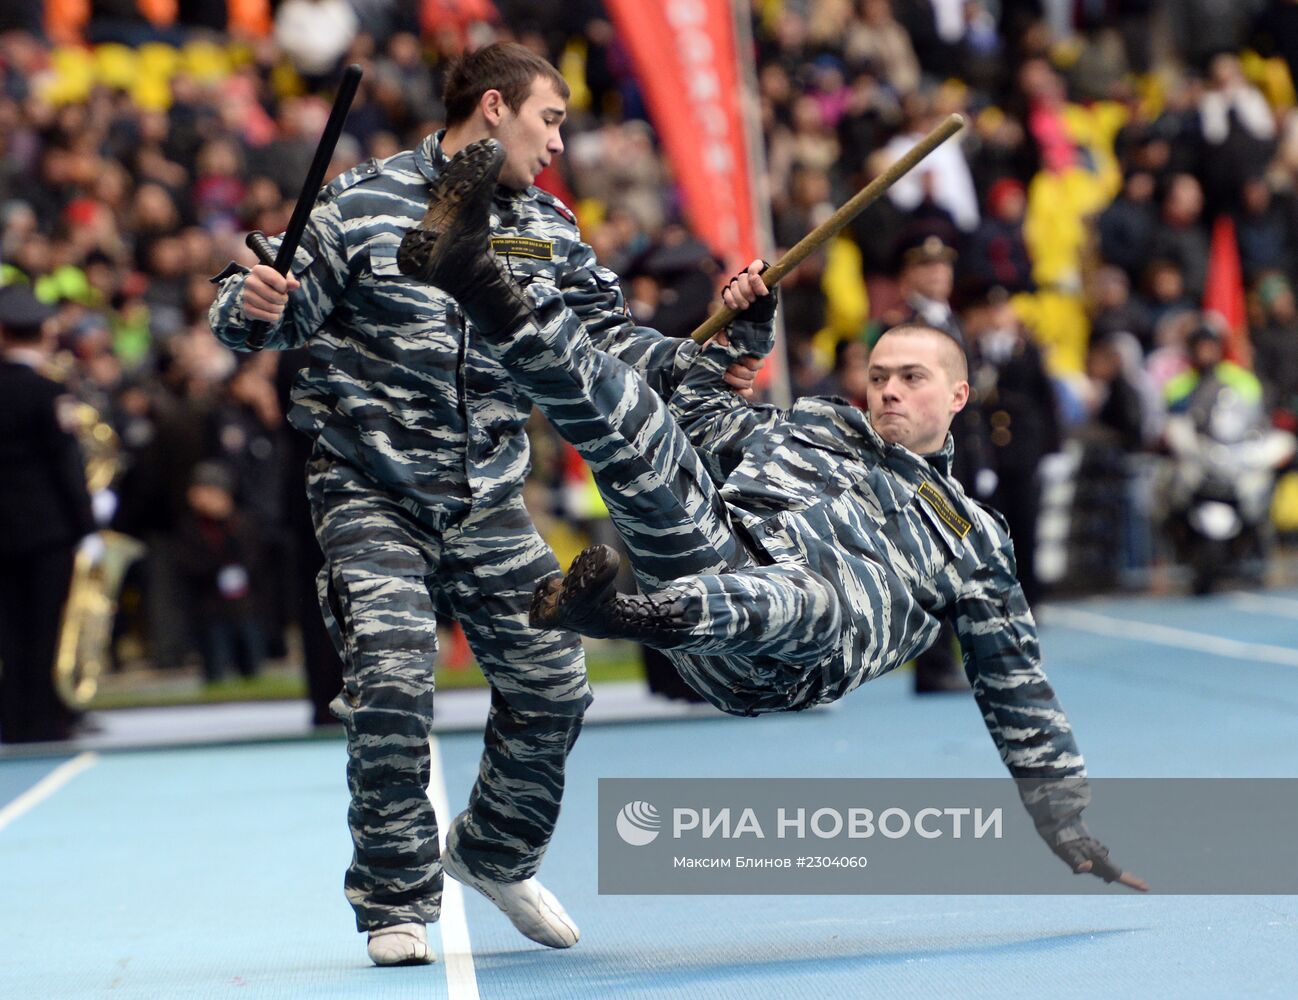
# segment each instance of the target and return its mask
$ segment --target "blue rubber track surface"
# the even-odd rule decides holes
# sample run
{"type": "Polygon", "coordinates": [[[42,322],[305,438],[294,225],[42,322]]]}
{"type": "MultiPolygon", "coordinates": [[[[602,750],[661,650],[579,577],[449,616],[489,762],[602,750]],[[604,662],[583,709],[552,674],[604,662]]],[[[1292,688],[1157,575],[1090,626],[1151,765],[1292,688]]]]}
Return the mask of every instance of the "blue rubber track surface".
{"type": "MultiPolygon", "coordinates": [[[[869,684],[831,710],[754,720],[723,719],[589,727],[576,747],[559,830],[540,874],[582,928],[583,939],[572,951],[552,952],[521,938],[485,900],[469,893],[463,911],[472,947],[472,979],[479,997],[997,997],[1292,997],[1298,977],[1298,897],[1159,897],[1119,891],[1083,896],[632,897],[597,894],[596,785],[600,777],[994,777],[1005,773],[971,698],[961,695],[915,698],[906,673],[869,684]]],[[[0,827],[0,998],[295,997],[465,997],[464,981],[448,982],[446,965],[381,970],[370,967],[340,886],[350,846],[345,827],[344,751],[340,740],[104,754],[64,785],[0,827]]],[[[1298,592],[1271,592],[1264,602],[1226,594],[1207,601],[1141,598],[1073,604],[1043,613],[1045,665],[1097,777],[1298,777],[1298,592]]],[[[458,734],[438,740],[450,807],[462,808],[476,772],[480,738],[458,734]]],[[[0,808],[42,780],[65,760],[0,761],[0,808]]]]}

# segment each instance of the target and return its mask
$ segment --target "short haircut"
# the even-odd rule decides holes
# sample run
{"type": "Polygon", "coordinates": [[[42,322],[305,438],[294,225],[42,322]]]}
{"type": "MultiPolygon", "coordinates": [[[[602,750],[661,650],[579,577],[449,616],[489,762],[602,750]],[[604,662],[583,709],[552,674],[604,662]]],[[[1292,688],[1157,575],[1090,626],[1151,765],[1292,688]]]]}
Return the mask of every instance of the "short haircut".
{"type": "Polygon", "coordinates": [[[928,336],[936,339],[942,343],[941,358],[942,364],[953,382],[968,381],[969,376],[967,356],[964,347],[950,334],[938,328],[918,323],[904,323],[886,330],[879,338],[876,344],[889,336],[928,336]]]}
{"type": "Polygon", "coordinates": [[[570,95],[570,89],[556,68],[543,58],[518,43],[494,43],[456,59],[449,68],[443,93],[447,127],[463,123],[471,117],[481,98],[489,90],[498,90],[511,111],[517,112],[530,94],[534,83],[538,78],[548,80],[566,101],[570,95]]]}

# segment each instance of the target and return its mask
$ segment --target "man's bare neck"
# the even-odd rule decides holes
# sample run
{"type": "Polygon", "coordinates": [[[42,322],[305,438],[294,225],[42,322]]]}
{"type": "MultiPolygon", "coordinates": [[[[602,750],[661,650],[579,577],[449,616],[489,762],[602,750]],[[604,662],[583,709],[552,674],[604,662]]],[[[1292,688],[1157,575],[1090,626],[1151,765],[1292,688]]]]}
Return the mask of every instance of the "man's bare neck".
{"type": "Polygon", "coordinates": [[[467,122],[459,125],[447,128],[441,140],[441,147],[443,152],[449,159],[473,142],[490,137],[490,133],[484,128],[472,122],[467,122]]]}

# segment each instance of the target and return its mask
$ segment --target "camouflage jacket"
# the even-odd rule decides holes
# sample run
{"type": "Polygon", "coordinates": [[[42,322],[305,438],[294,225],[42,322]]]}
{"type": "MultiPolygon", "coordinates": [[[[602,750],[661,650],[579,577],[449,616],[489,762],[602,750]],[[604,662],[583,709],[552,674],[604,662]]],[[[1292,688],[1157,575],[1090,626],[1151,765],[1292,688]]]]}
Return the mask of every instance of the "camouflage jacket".
{"type": "MultiPolygon", "coordinates": [[[[292,267],[302,283],[267,340],[267,348],[284,349],[310,342],[312,360],[295,381],[290,422],[328,451],[431,514],[457,514],[474,505],[488,505],[521,488],[530,453],[523,429],[531,404],[517,393],[503,369],[480,346],[455,301],[441,291],[400,273],[395,256],[403,233],[424,216],[430,184],[447,163],[438,132],[416,148],[380,162],[370,161],[344,174],[321,191],[292,267]]],[[[671,339],[634,324],[625,307],[616,276],[598,264],[591,248],[581,240],[574,217],[558,200],[534,187],[521,192],[499,191],[493,209],[493,244],[521,283],[546,282],[556,286],[598,347],[636,368],[657,391],[667,396],[697,349],[688,340],[671,339]]],[[[223,273],[209,319],[218,337],[231,348],[242,349],[250,327],[239,305],[245,270],[233,266],[223,273]]]]}
{"type": "MultiPolygon", "coordinates": [[[[972,501],[950,474],[952,439],[936,454],[922,457],[880,438],[864,412],[843,399],[804,397],[789,410],[749,405],[723,388],[719,375],[739,351],[713,346],[705,348],[671,400],[672,412],[701,453],[733,516],[758,557],[774,563],[800,563],[822,575],[836,590],[843,608],[844,633],[840,657],[810,678],[805,702],[830,701],[911,659],[934,642],[942,617],[952,617],[963,651],[965,667],[988,730],[1010,772],[1019,779],[1079,779],[1086,771],[1068,722],[1042,670],[1035,624],[1018,582],[1012,545],[1002,516],[972,501]]],[[[1057,799],[1048,809],[1032,811],[1040,826],[1055,833],[1080,810],[1088,795],[1084,782],[1073,781],[1032,792],[1057,799]]]]}

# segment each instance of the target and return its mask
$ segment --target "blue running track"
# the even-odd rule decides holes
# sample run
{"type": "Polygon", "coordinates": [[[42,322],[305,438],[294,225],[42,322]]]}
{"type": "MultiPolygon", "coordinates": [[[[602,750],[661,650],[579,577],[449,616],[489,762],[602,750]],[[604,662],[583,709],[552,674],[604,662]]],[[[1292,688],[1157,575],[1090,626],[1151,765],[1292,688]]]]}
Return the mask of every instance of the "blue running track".
{"type": "MultiPolygon", "coordinates": [[[[582,928],[583,940],[569,952],[551,952],[522,938],[476,894],[447,908],[445,946],[434,927],[429,935],[443,960],[428,968],[371,968],[340,889],[348,852],[342,742],[325,740],[0,761],[0,998],[394,998],[677,997],[681,998],[1050,997],[1212,998],[1298,995],[1298,897],[1141,896],[1119,891],[1083,896],[600,897],[596,877],[596,790],[600,777],[984,777],[1005,773],[971,698],[959,695],[915,698],[907,674],[875,681],[831,710],[755,720],[711,719],[588,727],[576,749],[561,824],[541,874],[582,928]]],[[[1194,600],[1139,598],[1053,606],[1043,613],[1045,662],[1095,777],[1298,777],[1298,591],[1194,600]]],[[[438,738],[446,795],[454,810],[462,808],[477,767],[480,737],[459,733],[438,738]]]]}

